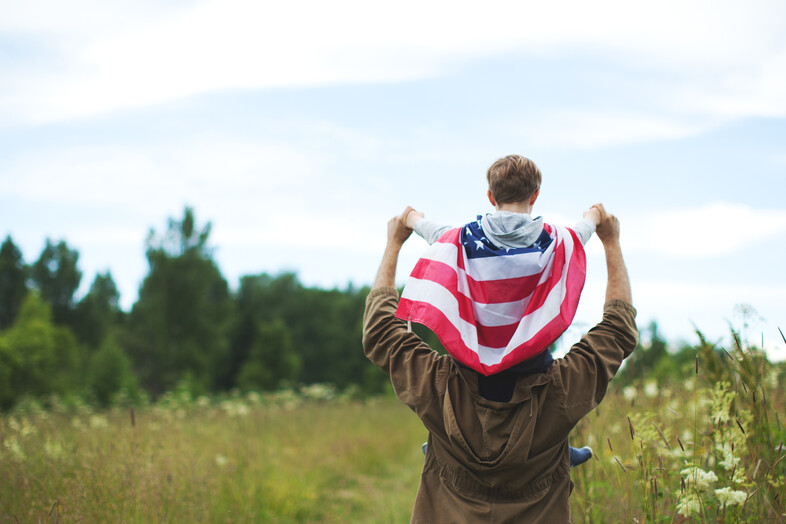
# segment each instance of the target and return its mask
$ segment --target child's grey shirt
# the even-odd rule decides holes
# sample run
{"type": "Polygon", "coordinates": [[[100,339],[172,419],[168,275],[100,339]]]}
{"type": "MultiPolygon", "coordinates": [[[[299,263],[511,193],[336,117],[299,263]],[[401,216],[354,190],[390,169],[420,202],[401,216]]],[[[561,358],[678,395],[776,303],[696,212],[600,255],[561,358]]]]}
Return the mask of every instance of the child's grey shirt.
{"type": "MultiPolygon", "coordinates": [[[[543,229],[543,217],[533,217],[529,214],[515,213],[507,211],[497,211],[497,212],[483,216],[481,220],[481,226],[489,241],[498,247],[511,248],[527,247],[533,244],[539,237],[543,229]]],[[[442,225],[424,218],[417,221],[414,226],[414,231],[428,242],[431,245],[453,226],[442,225]]],[[[595,230],[595,225],[593,221],[587,218],[582,218],[572,228],[584,246],[595,230]]]]}

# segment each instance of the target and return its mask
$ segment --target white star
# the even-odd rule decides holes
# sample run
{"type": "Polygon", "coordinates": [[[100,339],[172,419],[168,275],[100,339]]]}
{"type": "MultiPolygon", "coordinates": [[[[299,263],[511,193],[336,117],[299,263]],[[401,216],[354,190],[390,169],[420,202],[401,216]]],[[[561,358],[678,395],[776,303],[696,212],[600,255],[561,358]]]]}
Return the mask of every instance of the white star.
{"type": "Polygon", "coordinates": [[[484,246],[482,241],[478,240],[475,241],[476,247],[478,249],[484,249],[484,246]]]}

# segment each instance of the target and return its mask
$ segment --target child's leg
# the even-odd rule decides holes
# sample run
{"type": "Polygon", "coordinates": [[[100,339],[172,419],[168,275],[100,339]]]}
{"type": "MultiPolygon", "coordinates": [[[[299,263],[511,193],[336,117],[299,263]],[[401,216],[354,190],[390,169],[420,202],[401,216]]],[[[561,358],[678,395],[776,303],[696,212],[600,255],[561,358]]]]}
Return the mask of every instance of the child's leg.
{"type": "Polygon", "coordinates": [[[582,464],[591,458],[593,454],[593,452],[591,448],[587,446],[580,448],[575,448],[569,445],[570,459],[570,467],[574,467],[582,464]]]}

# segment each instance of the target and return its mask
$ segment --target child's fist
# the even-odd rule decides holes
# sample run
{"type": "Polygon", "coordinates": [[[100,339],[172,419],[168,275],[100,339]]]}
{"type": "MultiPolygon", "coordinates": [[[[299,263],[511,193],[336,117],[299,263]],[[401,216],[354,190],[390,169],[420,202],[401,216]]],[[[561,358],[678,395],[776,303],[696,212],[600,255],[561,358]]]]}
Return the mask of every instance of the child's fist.
{"type": "Polygon", "coordinates": [[[590,219],[594,223],[596,227],[600,224],[602,216],[601,215],[601,211],[598,206],[599,205],[594,205],[588,210],[583,213],[583,217],[590,219]]]}
{"type": "Polygon", "coordinates": [[[415,225],[420,219],[424,218],[424,213],[412,209],[406,216],[405,222],[407,227],[413,230],[415,225]]]}

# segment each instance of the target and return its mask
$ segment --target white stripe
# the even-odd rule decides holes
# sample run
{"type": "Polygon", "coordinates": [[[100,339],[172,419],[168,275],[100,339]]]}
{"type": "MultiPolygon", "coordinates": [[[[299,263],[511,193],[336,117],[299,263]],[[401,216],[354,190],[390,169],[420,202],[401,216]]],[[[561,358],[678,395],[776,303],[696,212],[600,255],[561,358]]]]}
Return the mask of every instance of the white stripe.
{"type": "MultiPolygon", "coordinates": [[[[525,343],[559,315],[562,303],[566,294],[566,286],[567,276],[574,249],[573,238],[565,228],[558,226],[551,226],[556,228],[554,242],[549,246],[547,258],[542,258],[537,252],[538,258],[546,264],[540,283],[549,278],[553,261],[551,254],[561,242],[565,245],[565,262],[559,284],[552,289],[541,307],[524,318],[520,317],[529,302],[529,297],[520,301],[496,304],[484,304],[472,303],[477,323],[484,326],[499,326],[519,323],[515,332],[507,347],[495,348],[478,345],[476,325],[465,321],[459,316],[458,302],[451,292],[440,285],[432,281],[410,277],[402,294],[402,298],[426,302],[443,313],[447,319],[458,331],[464,345],[478,354],[479,362],[490,367],[497,364],[515,348],[525,343]]],[[[445,243],[434,243],[423,257],[442,262],[454,268],[457,254],[457,246],[445,243]]],[[[519,270],[518,264],[511,264],[503,259],[510,257],[487,257],[476,261],[500,261],[507,262],[507,268],[495,263],[486,265],[492,270],[484,271],[484,275],[505,270],[503,275],[496,278],[512,278],[510,271],[514,265],[519,270]]],[[[459,291],[466,296],[467,284],[466,273],[456,267],[459,291]]]]}
{"type": "Polygon", "coordinates": [[[553,288],[542,306],[522,319],[519,323],[515,333],[506,348],[492,348],[478,345],[477,352],[479,360],[482,364],[489,366],[498,364],[516,348],[528,341],[546,326],[550,322],[559,315],[562,303],[566,294],[566,289],[567,274],[570,267],[570,263],[574,248],[572,236],[563,228],[556,235],[556,241],[552,244],[565,243],[565,262],[559,284],[553,288]]]}
{"type": "MultiPolygon", "coordinates": [[[[465,253],[463,253],[466,270],[471,277],[476,280],[492,280],[516,278],[534,275],[540,273],[548,262],[554,249],[555,242],[552,242],[545,252],[535,252],[506,256],[482,257],[468,260],[465,253]]],[[[458,246],[448,243],[435,242],[425,251],[421,258],[437,261],[455,268],[458,252],[458,246]]]]}
{"type": "MultiPolygon", "coordinates": [[[[495,327],[519,323],[530,300],[530,296],[522,300],[492,304],[482,304],[470,300],[477,324],[489,327],[495,327]]],[[[449,293],[458,308],[458,300],[441,285],[429,280],[410,277],[407,282],[401,298],[431,303],[431,296],[426,293],[431,293],[431,285],[427,289],[423,283],[432,284],[449,293]]],[[[459,270],[459,279],[462,276],[459,270]]],[[[460,293],[465,297],[465,293],[460,293]]]]}
{"type": "Polygon", "coordinates": [[[460,334],[463,343],[472,350],[478,346],[477,329],[474,325],[462,319],[459,314],[458,302],[451,292],[442,286],[432,281],[414,278],[410,278],[405,287],[401,298],[426,302],[443,313],[451,324],[456,327],[460,334]]]}
{"type": "Polygon", "coordinates": [[[522,319],[508,345],[507,352],[531,339],[535,334],[541,330],[550,322],[559,315],[567,290],[566,284],[568,272],[574,249],[572,238],[565,228],[560,228],[557,234],[557,241],[564,243],[565,255],[565,262],[559,284],[553,288],[542,306],[522,319]]]}

